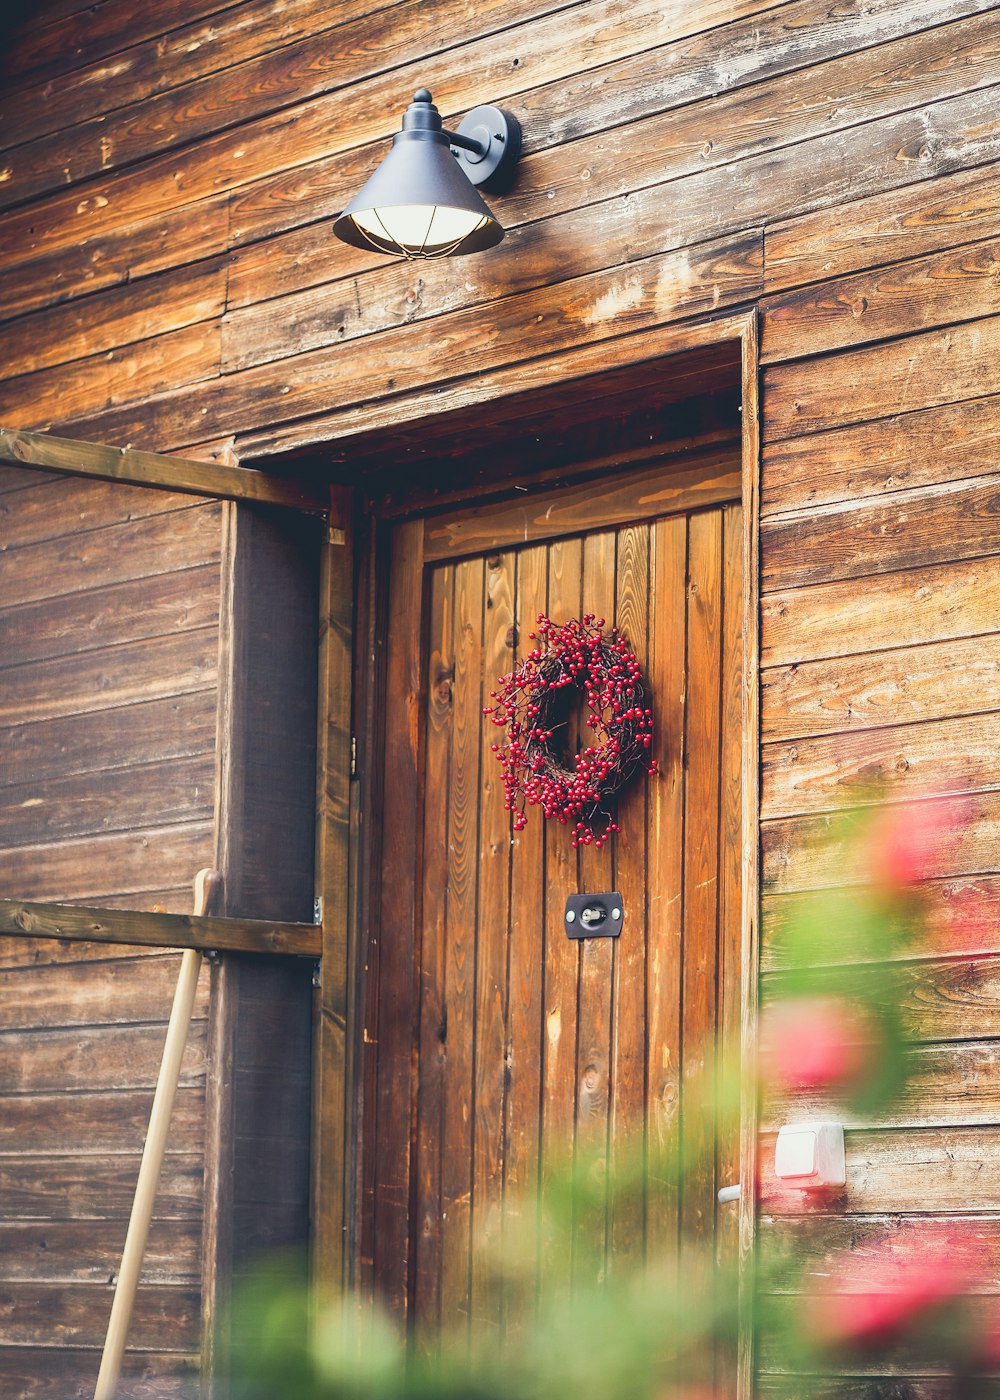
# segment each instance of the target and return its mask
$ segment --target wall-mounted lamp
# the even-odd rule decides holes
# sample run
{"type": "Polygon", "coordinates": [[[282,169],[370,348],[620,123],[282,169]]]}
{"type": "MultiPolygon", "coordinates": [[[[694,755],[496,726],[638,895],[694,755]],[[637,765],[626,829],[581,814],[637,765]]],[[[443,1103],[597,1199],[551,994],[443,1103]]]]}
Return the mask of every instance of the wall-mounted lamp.
{"type": "Polygon", "coordinates": [[[474,186],[497,194],[509,190],[521,147],[521,129],[514,115],[491,106],[478,106],[461,123],[456,133],[446,130],[428,89],[419,89],[403,117],[402,130],[393,137],[390,153],[333,225],[335,235],[350,245],[411,258],[428,258],[476,252],[498,244],[505,232],[474,186]]]}

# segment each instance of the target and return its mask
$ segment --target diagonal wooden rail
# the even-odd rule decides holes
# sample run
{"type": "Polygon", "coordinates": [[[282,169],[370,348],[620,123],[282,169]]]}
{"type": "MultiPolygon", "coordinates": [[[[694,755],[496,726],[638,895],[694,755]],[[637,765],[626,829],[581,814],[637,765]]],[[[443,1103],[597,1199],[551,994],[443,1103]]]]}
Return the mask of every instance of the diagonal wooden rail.
{"type": "MultiPolygon", "coordinates": [[[[189,948],[183,952],[136,1187],[95,1393],[95,1400],[114,1400],[141,1271],[169,1128],[169,1124],[190,1023],[202,960],[202,952],[189,948]]],[[[194,886],[194,915],[203,917],[221,889],[221,875],[205,868],[197,873],[194,886]]]]}

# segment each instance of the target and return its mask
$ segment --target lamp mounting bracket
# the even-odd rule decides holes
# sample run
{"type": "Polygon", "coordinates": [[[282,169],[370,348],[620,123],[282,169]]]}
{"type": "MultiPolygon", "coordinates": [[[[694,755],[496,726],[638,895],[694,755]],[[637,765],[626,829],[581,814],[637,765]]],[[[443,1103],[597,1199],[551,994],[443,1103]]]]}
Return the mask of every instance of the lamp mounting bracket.
{"type": "Polygon", "coordinates": [[[513,113],[493,106],[485,105],[476,108],[463,119],[456,132],[442,131],[452,145],[452,151],[470,182],[490,193],[503,194],[510,190],[521,149],[521,127],[513,113]]]}

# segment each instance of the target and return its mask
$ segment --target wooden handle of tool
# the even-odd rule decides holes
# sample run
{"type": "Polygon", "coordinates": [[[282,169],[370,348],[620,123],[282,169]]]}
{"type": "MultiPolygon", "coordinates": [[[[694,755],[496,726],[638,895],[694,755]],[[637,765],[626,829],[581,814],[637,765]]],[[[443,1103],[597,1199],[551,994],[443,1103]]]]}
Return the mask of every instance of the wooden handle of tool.
{"type": "MultiPolygon", "coordinates": [[[[94,1400],[112,1400],[119,1380],[129,1325],[134,1305],[168,1133],[171,1114],[190,1023],[202,959],[201,952],[189,949],[183,953],[166,1036],[122,1259],[116,1286],[94,1400]]],[[[205,914],[221,881],[218,872],[206,869],[199,872],[194,881],[194,914],[205,914]]]]}

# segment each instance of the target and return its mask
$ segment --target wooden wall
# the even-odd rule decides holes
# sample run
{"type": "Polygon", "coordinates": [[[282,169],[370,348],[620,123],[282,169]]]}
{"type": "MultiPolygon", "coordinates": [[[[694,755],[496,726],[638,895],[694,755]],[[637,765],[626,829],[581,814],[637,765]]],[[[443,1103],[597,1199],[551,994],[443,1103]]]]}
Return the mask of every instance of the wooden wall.
{"type": "MultiPolygon", "coordinates": [[[[901,792],[968,793],[973,822],[938,884],[942,907],[968,889],[996,907],[996,544],[1000,193],[1000,12],[985,0],[600,0],[557,4],[552,0],[405,0],[380,8],[371,0],[173,0],[164,8],[63,0],[40,11],[10,52],[0,124],[0,300],[6,317],[0,421],[168,451],[210,442],[247,460],[492,399],[536,380],[554,353],[575,349],[578,366],[611,366],[633,332],[752,305],[762,308],[764,439],[762,541],[764,941],[786,895],[832,878],[811,854],[811,836],[872,771],[899,774],[901,792]],[[483,101],[503,101],[521,118],[527,144],[516,190],[495,207],[510,234],[490,255],[430,265],[385,261],[333,243],[329,222],[375,165],[414,88],[427,84],[448,119],[483,101]]],[[[850,1191],[829,1227],[842,1237],[896,1211],[977,1215],[976,1228],[992,1240],[1000,1158],[992,1066],[1000,1049],[990,979],[999,944],[986,932],[971,989],[954,992],[946,963],[928,963],[916,1021],[929,1067],[925,1093],[875,1130],[850,1135],[850,1191]]]]}
{"type": "MultiPolygon", "coordinates": [[[[220,505],[177,496],[0,468],[0,878],[4,895],[143,909],[191,910],[193,872],[214,862],[214,784],[219,637],[220,505]]],[[[5,1395],[64,1400],[92,1393],[178,967],[178,955],[106,945],[0,938],[0,1389],[5,1395]]],[[[124,1395],[177,1395],[200,1347],[202,1198],[209,1000],[207,968],[200,983],[135,1322],[124,1395]]]]}

